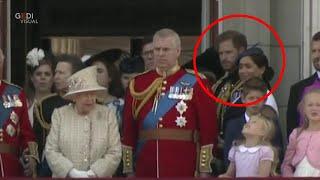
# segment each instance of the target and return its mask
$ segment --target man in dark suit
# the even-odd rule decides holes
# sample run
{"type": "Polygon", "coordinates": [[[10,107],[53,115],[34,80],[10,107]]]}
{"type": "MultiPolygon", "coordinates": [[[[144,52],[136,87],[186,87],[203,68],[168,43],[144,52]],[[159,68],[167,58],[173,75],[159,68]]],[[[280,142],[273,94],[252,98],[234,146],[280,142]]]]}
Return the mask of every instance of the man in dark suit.
{"type": "Polygon", "coordinates": [[[319,31],[312,37],[311,50],[311,59],[313,63],[314,68],[316,69],[316,73],[315,73],[310,77],[306,79],[302,80],[291,86],[289,100],[288,99],[287,120],[287,136],[289,136],[293,129],[297,127],[303,123],[303,120],[299,114],[298,105],[302,98],[305,93],[311,89],[318,88],[320,88],[320,31],[319,31]]]}

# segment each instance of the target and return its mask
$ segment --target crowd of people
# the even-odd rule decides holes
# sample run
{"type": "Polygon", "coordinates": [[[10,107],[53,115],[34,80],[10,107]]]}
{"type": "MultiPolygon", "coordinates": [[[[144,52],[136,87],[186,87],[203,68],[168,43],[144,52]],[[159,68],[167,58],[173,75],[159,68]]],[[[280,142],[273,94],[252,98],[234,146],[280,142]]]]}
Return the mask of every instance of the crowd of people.
{"type": "MultiPolygon", "coordinates": [[[[152,37],[144,39],[141,55],[132,57],[128,52],[120,49],[108,49],[92,56],[83,63],[78,56],[67,54],[55,55],[40,48],[35,48],[29,51],[26,57],[26,84],[22,88],[0,79],[1,102],[0,107],[0,155],[1,177],[17,177],[21,176],[73,178],[126,177],[262,177],[278,176],[293,177],[320,177],[320,100],[320,32],[313,35],[311,46],[311,57],[316,73],[309,78],[300,81],[291,86],[286,121],[287,127],[282,127],[277,102],[272,94],[262,101],[246,107],[233,107],[212,101],[202,90],[190,63],[182,66],[178,63],[181,52],[181,41],[179,36],[173,29],[159,29],[152,37]]],[[[218,35],[214,46],[197,57],[200,72],[199,76],[208,90],[223,101],[237,104],[255,102],[269,92],[274,72],[266,55],[258,45],[248,47],[246,36],[237,31],[229,30],[218,35]],[[212,68],[202,62],[214,63],[212,68]]],[[[0,49],[0,71],[5,58],[0,49]]]]}

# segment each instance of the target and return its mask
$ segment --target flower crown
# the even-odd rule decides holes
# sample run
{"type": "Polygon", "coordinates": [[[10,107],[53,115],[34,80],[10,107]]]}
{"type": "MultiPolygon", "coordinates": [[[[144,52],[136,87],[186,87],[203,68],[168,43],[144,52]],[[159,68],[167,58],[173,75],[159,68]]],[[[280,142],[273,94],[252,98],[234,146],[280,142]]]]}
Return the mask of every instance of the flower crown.
{"type": "Polygon", "coordinates": [[[41,48],[37,49],[39,48],[34,48],[30,51],[29,51],[26,57],[27,61],[26,60],[27,65],[32,66],[30,67],[35,67],[39,65],[39,61],[43,60],[43,59],[45,56],[44,52],[41,48]]]}

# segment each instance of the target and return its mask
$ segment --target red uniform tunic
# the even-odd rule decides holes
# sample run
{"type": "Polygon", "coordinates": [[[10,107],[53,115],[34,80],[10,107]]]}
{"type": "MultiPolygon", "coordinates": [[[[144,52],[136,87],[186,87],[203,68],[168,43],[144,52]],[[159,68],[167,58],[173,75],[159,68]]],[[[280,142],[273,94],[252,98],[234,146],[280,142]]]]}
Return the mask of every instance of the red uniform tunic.
{"type": "Polygon", "coordinates": [[[28,114],[25,94],[24,93],[21,88],[15,86],[7,83],[3,81],[0,81],[0,121],[1,125],[0,134],[0,147],[3,147],[0,150],[0,173],[1,177],[18,176],[23,176],[23,169],[19,161],[19,158],[24,149],[28,147],[27,142],[35,142],[35,136],[33,132],[28,118],[28,114]]]}
{"type": "MultiPolygon", "coordinates": [[[[146,125],[144,119],[154,106],[155,95],[153,95],[143,106],[135,119],[133,113],[133,104],[134,99],[131,91],[127,90],[124,109],[123,120],[123,140],[124,172],[133,172],[132,166],[135,165],[135,175],[139,177],[191,177],[195,175],[196,167],[198,163],[200,167],[200,172],[211,172],[210,163],[212,159],[212,148],[217,139],[216,112],[215,104],[202,90],[197,82],[193,86],[193,94],[191,100],[184,100],[187,109],[181,114],[175,105],[181,101],[179,99],[163,116],[153,120],[155,125],[154,127],[146,125]],[[143,141],[139,140],[139,133],[144,130],[151,130],[153,129],[193,130],[193,132],[197,131],[199,134],[198,142],[201,148],[200,155],[197,152],[197,144],[191,141],[169,140],[165,139],[151,140],[147,140],[143,141]],[[183,125],[177,123],[176,118],[183,116],[187,122],[183,125]],[[131,159],[135,159],[133,163],[131,159]]],[[[150,71],[138,76],[134,78],[134,88],[135,92],[141,92],[148,88],[160,75],[155,71],[150,71]]],[[[174,87],[176,82],[183,76],[188,74],[195,78],[195,76],[183,69],[181,69],[163,80],[162,83],[160,96],[164,96],[164,94],[174,87]]],[[[166,104],[159,105],[157,109],[165,108],[166,104]]],[[[142,100],[138,100],[136,104],[137,107],[142,100]]],[[[188,85],[188,82],[179,83],[188,85]]]]}

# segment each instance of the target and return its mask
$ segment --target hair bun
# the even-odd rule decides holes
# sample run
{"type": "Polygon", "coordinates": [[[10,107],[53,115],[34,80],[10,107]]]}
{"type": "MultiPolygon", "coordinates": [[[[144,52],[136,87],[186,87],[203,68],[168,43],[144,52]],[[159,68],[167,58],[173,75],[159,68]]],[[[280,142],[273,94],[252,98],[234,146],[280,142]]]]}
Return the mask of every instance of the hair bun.
{"type": "Polygon", "coordinates": [[[268,81],[268,82],[272,80],[274,75],[274,71],[272,67],[268,66],[265,70],[265,71],[263,75],[264,80],[268,81]]]}

